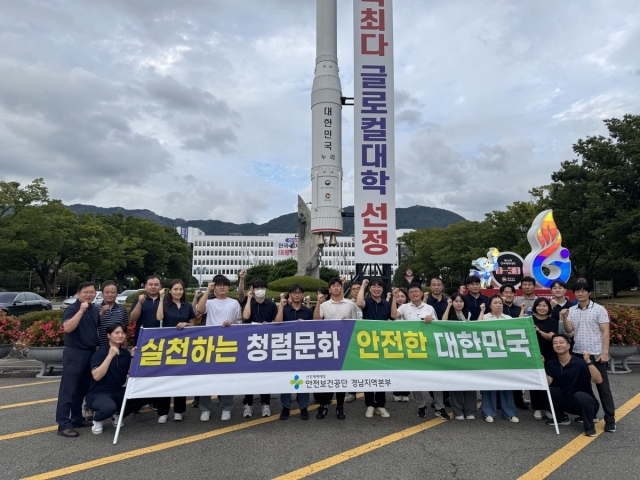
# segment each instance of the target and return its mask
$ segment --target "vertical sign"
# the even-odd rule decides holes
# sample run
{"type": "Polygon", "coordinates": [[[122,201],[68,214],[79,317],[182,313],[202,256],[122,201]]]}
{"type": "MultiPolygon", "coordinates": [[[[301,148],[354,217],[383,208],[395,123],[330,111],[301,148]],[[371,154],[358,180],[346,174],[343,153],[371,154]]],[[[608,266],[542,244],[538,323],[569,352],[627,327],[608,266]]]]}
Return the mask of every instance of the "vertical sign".
{"type": "Polygon", "coordinates": [[[396,249],[394,138],[394,102],[392,0],[354,0],[354,81],[355,87],[354,108],[355,112],[354,157],[354,193],[355,259],[356,263],[394,264],[396,249]]]}

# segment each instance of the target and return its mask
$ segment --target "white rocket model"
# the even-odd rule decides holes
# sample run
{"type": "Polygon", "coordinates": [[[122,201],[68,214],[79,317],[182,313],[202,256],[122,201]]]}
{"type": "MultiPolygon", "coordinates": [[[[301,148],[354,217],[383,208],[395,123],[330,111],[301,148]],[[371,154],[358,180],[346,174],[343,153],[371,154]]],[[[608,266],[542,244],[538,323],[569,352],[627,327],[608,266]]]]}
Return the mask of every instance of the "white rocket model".
{"type": "Polygon", "coordinates": [[[330,235],[330,244],[335,244],[335,234],[343,231],[342,210],[342,180],[343,176],[341,151],[342,147],[342,118],[341,85],[338,73],[337,46],[337,0],[317,0],[316,49],[316,66],[311,98],[312,120],[312,168],[311,172],[312,188],[311,232],[318,235],[318,244],[324,244],[325,236],[330,235]]]}

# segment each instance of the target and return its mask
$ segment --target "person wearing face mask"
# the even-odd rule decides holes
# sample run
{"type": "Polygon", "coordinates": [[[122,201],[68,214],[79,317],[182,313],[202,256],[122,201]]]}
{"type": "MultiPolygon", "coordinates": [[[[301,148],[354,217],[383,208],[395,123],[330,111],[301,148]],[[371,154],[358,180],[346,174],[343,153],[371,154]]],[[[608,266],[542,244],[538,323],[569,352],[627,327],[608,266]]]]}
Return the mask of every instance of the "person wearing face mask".
{"type": "MultiPolygon", "coordinates": [[[[276,304],[266,297],[267,283],[263,280],[259,278],[255,278],[250,281],[250,288],[247,301],[243,313],[243,323],[270,323],[274,321],[278,313],[278,309],[276,304]]],[[[248,418],[252,417],[253,411],[253,395],[249,394],[244,397],[243,403],[244,403],[243,417],[248,418]]],[[[271,415],[270,406],[270,394],[261,394],[262,410],[262,417],[268,417],[271,415]]]]}

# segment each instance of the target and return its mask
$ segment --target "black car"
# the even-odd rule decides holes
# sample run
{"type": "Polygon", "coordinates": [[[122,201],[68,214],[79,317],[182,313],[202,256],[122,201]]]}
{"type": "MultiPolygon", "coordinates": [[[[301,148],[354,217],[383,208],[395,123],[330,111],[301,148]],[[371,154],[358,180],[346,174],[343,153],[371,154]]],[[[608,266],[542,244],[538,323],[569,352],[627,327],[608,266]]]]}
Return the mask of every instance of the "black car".
{"type": "Polygon", "coordinates": [[[0,292],[0,311],[3,311],[10,315],[14,315],[18,316],[33,311],[39,311],[52,310],[52,305],[50,301],[32,292],[0,292]]]}

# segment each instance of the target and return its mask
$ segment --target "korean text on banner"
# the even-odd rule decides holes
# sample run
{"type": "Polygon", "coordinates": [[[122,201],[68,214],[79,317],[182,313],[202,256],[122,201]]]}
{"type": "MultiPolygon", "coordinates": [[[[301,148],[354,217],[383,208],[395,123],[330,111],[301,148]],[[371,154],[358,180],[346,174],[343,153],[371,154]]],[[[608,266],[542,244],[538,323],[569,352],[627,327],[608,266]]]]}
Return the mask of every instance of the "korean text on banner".
{"type": "Polygon", "coordinates": [[[394,263],[396,238],[394,141],[394,85],[392,0],[354,0],[354,81],[355,85],[354,102],[354,149],[354,191],[355,263],[394,263]]]}
{"type": "Polygon", "coordinates": [[[127,398],[162,396],[251,394],[266,391],[278,392],[369,391],[383,389],[387,391],[431,389],[437,390],[546,389],[546,380],[532,319],[510,320],[471,322],[454,322],[436,321],[429,323],[405,321],[390,322],[349,320],[290,322],[263,325],[242,325],[227,327],[194,327],[181,330],[164,328],[142,329],[127,388],[127,398]]]}

